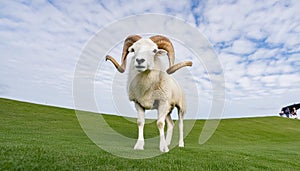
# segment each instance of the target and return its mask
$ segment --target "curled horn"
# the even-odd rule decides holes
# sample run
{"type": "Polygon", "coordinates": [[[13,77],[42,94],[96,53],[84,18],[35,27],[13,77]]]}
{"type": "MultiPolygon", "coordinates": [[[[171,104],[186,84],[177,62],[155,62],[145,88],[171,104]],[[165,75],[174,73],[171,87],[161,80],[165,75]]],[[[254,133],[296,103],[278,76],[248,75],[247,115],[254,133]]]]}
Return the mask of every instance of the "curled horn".
{"type": "Polygon", "coordinates": [[[173,46],[170,40],[166,37],[160,35],[156,35],[149,38],[152,40],[156,45],[157,43],[158,49],[163,49],[167,51],[167,53],[169,60],[169,67],[173,66],[174,65],[175,55],[173,46]]]}
{"type": "Polygon", "coordinates": [[[149,38],[155,43],[156,43],[159,49],[163,49],[167,51],[169,60],[169,67],[166,72],[169,74],[171,74],[178,70],[179,69],[186,66],[192,66],[192,62],[191,61],[187,61],[179,63],[174,65],[175,57],[174,47],[173,46],[170,40],[166,37],[160,35],[156,35],[149,38]]]}
{"type": "Polygon", "coordinates": [[[166,72],[169,74],[171,74],[178,70],[179,69],[186,66],[192,66],[192,62],[190,61],[183,61],[185,62],[178,63],[168,68],[166,72]]]}
{"type": "Polygon", "coordinates": [[[126,59],[129,52],[128,53],[128,48],[134,43],[140,39],[141,39],[141,37],[137,35],[131,35],[129,36],[125,39],[123,47],[122,58],[121,65],[119,65],[117,61],[112,57],[109,55],[106,56],[106,62],[107,60],[111,61],[119,72],[122,73],[125,71],[126,67],[126,59]]]}

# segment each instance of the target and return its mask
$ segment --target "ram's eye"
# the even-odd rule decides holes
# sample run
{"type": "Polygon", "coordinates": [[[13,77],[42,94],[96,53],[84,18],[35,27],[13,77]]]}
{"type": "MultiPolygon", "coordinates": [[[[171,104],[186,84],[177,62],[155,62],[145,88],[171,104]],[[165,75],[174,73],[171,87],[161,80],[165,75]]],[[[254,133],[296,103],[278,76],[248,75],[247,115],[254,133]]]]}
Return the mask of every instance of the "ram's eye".
{"type": "Polygon", "coordinates": [[[130,51],[130,52],[134,52],[134,51],[133,47],[130,51]]]}
{"type": "Polygon", "coordinates": [[[153,52],[156,53],[157,51],[157,49],[154,49],[153,52]]]}

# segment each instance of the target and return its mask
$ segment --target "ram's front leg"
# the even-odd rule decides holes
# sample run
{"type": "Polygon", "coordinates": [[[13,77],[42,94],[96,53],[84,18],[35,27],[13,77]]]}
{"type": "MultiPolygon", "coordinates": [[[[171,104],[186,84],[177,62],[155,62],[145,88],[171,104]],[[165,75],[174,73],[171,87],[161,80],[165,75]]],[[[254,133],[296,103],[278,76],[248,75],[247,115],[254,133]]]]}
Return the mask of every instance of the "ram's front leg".
{"type": "Polygon", "coordinates": [[[159,130],[160,138],[160,151],[163,152],[167,152],[169,151],[168,144],[165,138],[164,132],[165,120],[168,113],[169,105],[168,105],[164,103],[160,103],[158,109],[158,116],[157,125],[159,130]]]}
{"type": "Polygon", "coordinates": [[[138,139],[134,147],[135,150],[143,150],[144,148],[144,130],[143,132],[144,128],[145,119],[144,117],[145,113],[145,109],[142,107],[137,103],[135,103],[135,106],[138,113],[138,117],[137,121],[138,127],[138,139]]]}

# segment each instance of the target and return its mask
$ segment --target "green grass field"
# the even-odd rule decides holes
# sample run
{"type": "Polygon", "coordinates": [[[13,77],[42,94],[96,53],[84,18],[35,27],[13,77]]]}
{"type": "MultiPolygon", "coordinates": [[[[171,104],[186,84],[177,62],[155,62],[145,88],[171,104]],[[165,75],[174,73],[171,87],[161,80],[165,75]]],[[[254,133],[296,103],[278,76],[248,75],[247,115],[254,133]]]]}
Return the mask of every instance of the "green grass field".
{"type": "MultiPolygon", "coordinates": [[[[4,99],[0,99],[0,170],[215,170],[300,170],[300,121],[286,118],[274,117],[231,119],[222,120],[215,133],[209,141],[202,145],[198,144],[199,135],[204,124],[203,120],[196,121],[196,123],[189,135],[185,139],[185,148],[180,148],[176,147],[169,152],[153,158],[145,159],[128,159],[115,156],[103,150],[93,143],[86,135],[81,128],[76,116],[74,110],[39,105],[15,101],[4,99]]],[[[121,117],[105,115],[105,120],[117,131],[127,137],[137,137],[137,125],[121,117]]],[[[146,138],[157,135],[158,131],[154,122],[146,125],[145,130],[146,138]]],[[[149,150],[158,150],[158,143],[157,147],[149,150]]],[[[186,125],[191,121],[185,121],[186,125]]]]}

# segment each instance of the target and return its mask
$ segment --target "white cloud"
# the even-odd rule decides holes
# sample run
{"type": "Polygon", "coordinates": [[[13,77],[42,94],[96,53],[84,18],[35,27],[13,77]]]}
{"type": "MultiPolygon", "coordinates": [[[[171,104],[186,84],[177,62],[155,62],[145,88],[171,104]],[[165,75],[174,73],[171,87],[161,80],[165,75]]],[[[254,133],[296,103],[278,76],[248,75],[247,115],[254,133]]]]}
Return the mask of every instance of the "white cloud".
{"type": "Polygon", "coordinates": [[[232,53],[241,54],[241,55],[245,54],[249,54],[255,51],[255,47],[254,43],[251,42],[247,40],[243,39],[239,39],[239,40],[234,41],[232,47],[230,48],[230,52],[232,53]]]}
{"type": "Polygon", "coordinates": [[[249,55],[249,60],[260,60],[265,59],[276,58],[280,58],[281,53],[282,53],[280,49],[272,49],[260,48],[256,50],[254,54],[249,55]]]}
{"type": "Polygon", "coordinates": [[[299,89],[298,84],[299,86],[300,81],[300,77],[298,73],[295,73],[291,74],[285,74],[280,76],[278,80],[278,82],[279,86],[284,88],[291,89],[299,89]]]}
{"type": "Polygon", "coordinates": [[[247,67],[246,74],[254,77],[256,76],[260,76],[264,75],[266,70],[267,66],[265,63],[261,62],[252,62],[251,64],[247,65],[247,67]]]}

